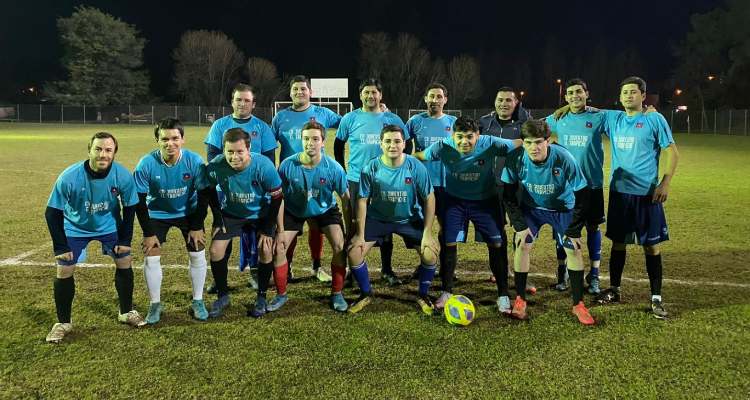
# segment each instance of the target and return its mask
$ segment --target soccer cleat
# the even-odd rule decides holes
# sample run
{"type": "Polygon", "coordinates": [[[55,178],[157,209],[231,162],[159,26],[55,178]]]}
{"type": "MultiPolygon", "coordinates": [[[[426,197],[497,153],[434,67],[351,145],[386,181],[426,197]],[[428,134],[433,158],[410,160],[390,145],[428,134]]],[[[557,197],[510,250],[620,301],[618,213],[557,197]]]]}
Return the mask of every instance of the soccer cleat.
{"type": "Polygon", "coordinates": [[[526,301],[519,296],[517,296],[513,305],[513,307],[511,312],[511,316],[516,319],[523,320],[528,320],[528,315],[526,311],[526,301]]]}
{"type": "Polygon", "coordinates": [[[200,321],[204,321],[208,319],[209,314],[206,308],[203,300],[192,300],[191,306],[192,316],[200,321]]]}
{"type": "Polygon", "coordinates": [[[440,310],[444,308],[445,304],[452,295],[451,293],[443,291],[434,304],[435,309],[440,310]]]}
{"type": "Polygon", "coordinates": [[[620,293],[617,289],[610,288],[601,292],[597,295],[596,300],[599,304],[619,303],[621,299],[620,293]]]}
{"type": "Polygon", "coordinates": [[[212,303],[211,310],[209,313],[209,318],[215,318],[219,317],[223,315],[224,311],[230,304],[230,298],[228,294],[220,297],[212,303]]]}
{"type": "Polygon", "coordinates": [[[316,269],[318,270],[313,270],[315,273],[315,277],[321,282],[331,282],[332,280],[331,276],[327,273],[321,268],[316,269]]]}
{"type": "Polygon", "coordinates": [[[661,300],[656,299],[651,301],[651,311],[654,317],[658,319],[665,319],[669,316],[667,312],[664,308],[663,304],[661,300]]]}
{"type": "Polygon", "coordinates": [[[512,308],[510,302],[510,300],[508,296],[500,296],[497,300],[497,304],[499,312],[504,315],[510,316],[512,312],[512,308]]]}
{"type": "Polygon", "coordinates": [[[595,321],[591,315],[588,309],[587,309],[584,304],[582,300],[576,305],[572,307],[572,313],[577,317],[579,322],[584,325],[594,325],[595,321]]]}
{"type": "Polygon", "coordinates": [[[293,283],[295,278],[293,272],[292,266],[290,262],[288,265],[287,284],[293,283]]]}
{"type": "Polygon", "coordinates": [[[342,294],[343,293],[336,293],[331,296],[331,307],[336,311],[343,312],[347,311],[348,307],[349,307],[347,303],[342,294]]]}
{"type": "Polygon", "coordinates": [[[430,316],[434,314],[435,310],[434,306],[431,300],[426,296],[422,297],[418,297],[416,301],[419,306],[421,311],[426,315],[430,316]]]}
{"type": "Polygon", "coordinates": [[[127,324],[133,327],[141,327],[147,324],[142,316],[135,310],[132,310],[127,313],[118,315],[118,321],[122,323],[127,324]]]}
{"type": "Polygon", "coordinates": [[[568,282],[558,282],[558,283],[550,285],[550,289],[561,292],[567,291],[569,287],[567,283],[568,282]]]}
{"type": "Polygon", "coordinates": [[[271,312],[277,311],[281,308],[287,303],[288,299],[288,295],[284,294],[285,295],[276,295],[270,302],[266,307],[266,311],[271,312]]]}
{"type": "Polygon", "coordinates": [[[254,307],[248,310],[247,315],[255,318],[259,318],[265,315],[267,310],[268,305],[265,297],[259,296],[256,300],[254,307]]]}
{"type": "Polygon", "coordinates": [[[383,273],[381,278],[387,285],[392,287],[394,286],[398,286],[402,284],[402,281],[396,276],[392,273],[383,273]]]}
{"type": "Polygon", "coordinates": [[[253,290],[257,290],[258,288],[258,272],[257,268],[251,268],[250,271],[248,284],[247,286],[253,290]]]}
{"type": "Polygon", "coordinates": [[[368,295],[363,295],[365,296],[362,296],[353,303],[352,303],[348,309],[348,312],[353,314],[361,311],[372,302],[372,298],[368,295]]]}
{"type": "Polygon", "coordinates": [[[210,294],[215,294],[217,293],[217,289],[215,283],[212,283],[207,289],[207,293],[210,294]]]}
{"type": "Polygon", "coordinates": [[[57,322],[59,323],[55,323],[46,338],[46,343],[52,343],[56,344],[61,343],[63,339],[68,333],[72,332],[73,328],[72,323],[61,323],[57,322]]]}
{"type": "Polygon", "coordinates": [[[151,303],[145,321],[148,325],[153,325],[159,322],[163,308],[160,302],[155,303],[151,303]]]}
{"type": "Polygon", "coordinates": [[[589,285],[587,290],[589,294],[598,294],[601,292],[600,287],[600,282],[599,277],[591,277],[588,281],[589,285]]]}

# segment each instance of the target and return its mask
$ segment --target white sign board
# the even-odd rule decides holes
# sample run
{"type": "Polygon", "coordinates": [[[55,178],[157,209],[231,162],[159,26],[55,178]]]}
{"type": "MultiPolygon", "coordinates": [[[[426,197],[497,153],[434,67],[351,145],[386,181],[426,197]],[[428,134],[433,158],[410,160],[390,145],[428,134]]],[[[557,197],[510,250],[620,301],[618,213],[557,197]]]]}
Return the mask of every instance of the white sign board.
{"type": "Polygon", "coordinates": [[[312,95],[316,98],[348,98],[348,78],[312,78],[311,81],[312,95]]]}

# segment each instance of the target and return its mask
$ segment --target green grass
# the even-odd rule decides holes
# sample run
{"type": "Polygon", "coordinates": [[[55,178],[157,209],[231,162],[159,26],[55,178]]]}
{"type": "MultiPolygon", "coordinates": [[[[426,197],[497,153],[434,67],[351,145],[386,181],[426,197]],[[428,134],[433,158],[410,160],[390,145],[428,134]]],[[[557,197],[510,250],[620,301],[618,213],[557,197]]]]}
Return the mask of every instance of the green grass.
{"type": "MultiPolygon", "coordinates": [[[[459,247],[460,280],[456,291],[468,295],[478,307],[478,319],[468,328],[451,327],[441,318],[422,317],[413,305],[414,283],[393,290],[376,283],[377,302],[356,316],[334,314],[327,306],[328,287],[308,278],[290,286],[291,302],[283,309],[258,321],[245,317],[245,305],[256,297],[244,285],[247,277],[232,270],[229,281],[236,287],[228,314],[218,320],[197,324],[186,314],[191,296],[186,269],[165,269],[162,296],[167,311],[157,327],[134,330],[115,322],[116,304],[112,268],[79,269],[76,273],[77,290],[73,313],[75,331],[63,345],[46,345],[43,339],[56,318],[52,296],[53,267],[1,265],[0,307],[4,320],[0,344],[0,397],[5,398],[334,398],[748,398],[750,391],[750,251],[747,246],[750,228],[745,217],[750,197],[747,167],[750,138],[676,134],[681,160],[666,207],[672,240],[663,246],[666,279],[664,293],[671,320],[657,321],[644,312],[649,295],[641,249],[630,248],[625,274],[625,304],[591,308],[600,324],[590,329],[578,325],[569,313],[569,297],[545,289],[531,299],[529,323],[520,323],[499,317],[494,306],[494,288],[488,281],[486,249],[474,243],[459,247]]],[[[152,132],[148,126],[94,126],[2,124],[0,128],[0,188],[0,261],[47,245],[24,260],[40,264],[53,262],[43,214],[52,183],[64,167],[85,157],[87,140],[96,129],[114,132],[120,141],[118,160],[130,168],[152,147],[152,132]]],[[[532,281],[542,288],[549,284],[554,270],[554,251],[547,228],[532,257],[532,281]]],[[[163,264],[186,264],[180,237],[174,230],[164,250],[163,264]]],[[[417,256],[397,241],[393,264],[404,276],[417,262],[417,256]]],[[[140,268],[136,270],[135,306],[144,313],[149,303],[140,268]]],[[[206,128],[187,127],[187,147],[202,153],[206,128]]],[[[305,245],[299,245],[295,262],[297,274],[306,277],[310,259],[305,245]]],[[[94,246],[89,252],[91,263],[109,263],[94,246]]],[[[606,276],[610,242],[604,241],[603,271],[606,276]]],[[[380,268],[377,251],[369,257],[374,272],[380,268]]],[[[140,240],[140,230],[136,229],[134,244],[140,240]]]]}

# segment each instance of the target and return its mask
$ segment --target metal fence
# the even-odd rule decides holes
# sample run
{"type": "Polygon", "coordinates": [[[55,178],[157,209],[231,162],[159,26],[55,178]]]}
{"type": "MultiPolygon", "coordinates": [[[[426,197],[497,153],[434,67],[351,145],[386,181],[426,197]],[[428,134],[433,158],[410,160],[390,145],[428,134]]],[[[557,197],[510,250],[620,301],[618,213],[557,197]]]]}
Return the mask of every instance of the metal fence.
{"type": "MultiPolygon", "coordinates": [[[[196,106],[162,105],[80,106],[35,104],[37,105],[18,104],[14,105],[0,105],[0,121],[75,124],[153,124],[160,119],[170,116],[178,118],[185,124],[203,126],[208,126],[215,120],[232,112],[231,106],[196,106]]],[[[749,135],[749,110],[718,110],[662,111],[674,132],[709,134],[749,135]]],[[[253,114],[269,123],[273,117],[273,107],[255,107],[253,114]]],[[[478,118],[492,111],[489,107],[482,109],[462,109],[460,114],[478,118]]],[[[537,119],[551,114],[554,109],[532,109],[531,114],[537,119]]],[[[391,109],[406,121],[409,116],[409,110],[405,109],[391,109]]]]}

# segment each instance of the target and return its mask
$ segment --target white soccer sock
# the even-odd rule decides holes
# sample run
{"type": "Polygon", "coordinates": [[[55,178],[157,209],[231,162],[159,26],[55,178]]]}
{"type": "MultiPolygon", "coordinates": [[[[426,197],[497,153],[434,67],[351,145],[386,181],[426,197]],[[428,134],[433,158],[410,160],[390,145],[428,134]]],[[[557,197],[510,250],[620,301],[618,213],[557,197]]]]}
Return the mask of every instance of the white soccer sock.
{"type": "Polygon", "coordinates": [[[600,268],[600,260],[591,260],[591,268],[600,268]]]}
{"type": "Polygon", "coordinates": [[[149,293],[151,303],[160,303],[160,292],[162,280],[162,270],[160,262],[160,256],[146,256],[144,262],[144,274],[149,293]]]}
{"type": "Polygon", "coordinates": [[[205,256],[205,249],[197,252],[189,252],[189,271],[193,292],[193,300],[202,300],[207,270],[207,262],[205,256]]]}
{"type": "Polygon", "coordinates": [[[653,295],[651,296],[652,302],[655,301],[661,301],[662,299],[661,295],[653,295]]]}

